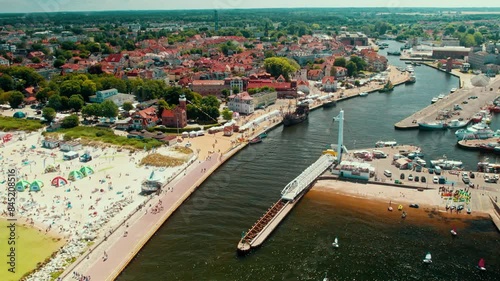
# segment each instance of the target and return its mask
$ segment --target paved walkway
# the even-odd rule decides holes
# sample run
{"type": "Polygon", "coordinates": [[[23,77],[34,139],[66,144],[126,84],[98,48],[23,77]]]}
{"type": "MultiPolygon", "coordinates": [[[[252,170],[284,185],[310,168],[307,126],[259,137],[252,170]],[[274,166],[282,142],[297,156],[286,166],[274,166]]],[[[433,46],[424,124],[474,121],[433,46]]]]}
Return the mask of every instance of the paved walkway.
{"type": "Polygon", "coordinates": [[[149,201],[148,205],[144,207],[128,220],[128,224],[122,226],[110,236],[80,263],[65,276],[62,280],[73,280],[73,272],[77,272],[85,276],[90,276],[92,280],[114,280],[149,239],[164,222],[203,181],[207,177],[211,174],[221,161],[218,154],[213,154],[209,159],[193,164],[188,170],[184,176],[180,175],[169,184],[163,188],[163,192],[158,196],[149,201]],[[162,206],[163,209],[155,214],[150,211],[156,206],[162,206]],[[107,259],[103,258],[106,254],[107,259]]]}

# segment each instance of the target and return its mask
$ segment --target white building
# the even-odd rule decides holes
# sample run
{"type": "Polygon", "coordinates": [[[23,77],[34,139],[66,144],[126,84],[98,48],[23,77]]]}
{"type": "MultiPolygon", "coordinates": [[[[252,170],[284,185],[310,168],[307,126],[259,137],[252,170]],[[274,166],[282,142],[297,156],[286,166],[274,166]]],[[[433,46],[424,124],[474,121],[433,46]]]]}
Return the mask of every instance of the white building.
{"type": "Polygon", "coordinates": [[[243,92],[238,94],[229,96],[228,99],[228,106],[229,110],[243,114],[252,114],[254,111],[254,103],[253,98],[247,93],[249,92],[243,92]]]}
{"type": "Polygon", "coordinates": [[[9,65],[9,60],[5,59],[4,57],[0,56],[0,65],[10,66],[9,65]]]}

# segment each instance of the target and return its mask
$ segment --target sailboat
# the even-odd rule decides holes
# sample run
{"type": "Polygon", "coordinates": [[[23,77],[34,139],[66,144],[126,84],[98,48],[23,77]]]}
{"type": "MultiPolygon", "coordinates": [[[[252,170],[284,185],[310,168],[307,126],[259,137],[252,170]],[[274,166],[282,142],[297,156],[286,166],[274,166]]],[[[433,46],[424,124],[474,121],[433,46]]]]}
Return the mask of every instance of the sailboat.
{"type": "Polygon", "coordinates": [[[339,247],[338,238],[336,237],[333,243],[332,242],[332,246],[335,248],[338,248],[339,247]]]}
{"type": "Polygon", "coordinates": [[[432,258],[430,252],[428,252],[425,257],[423,261],[425,263],[432,263],[432,258]]]}
{"type": "Polygon", "coordinates": [[[485,266],[485,262],[484,258],[482,258],[479,260],[478,267],[479,269],[484,271],[486,270],[485,266]]]}
{"type": "Polygon", "coordinates": [[[456,228],[454,227],[451,231],[452,236],[456,236],[457,234],[456,228]]]}

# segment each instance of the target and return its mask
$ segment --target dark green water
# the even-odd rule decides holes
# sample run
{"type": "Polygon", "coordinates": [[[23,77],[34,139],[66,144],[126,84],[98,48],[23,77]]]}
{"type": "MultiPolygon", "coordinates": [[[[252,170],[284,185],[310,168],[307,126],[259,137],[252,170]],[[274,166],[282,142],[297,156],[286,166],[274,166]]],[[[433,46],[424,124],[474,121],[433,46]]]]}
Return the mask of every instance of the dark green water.
{"type": "MultiPolygon", "coordinates": [[[[311,113],[308,122],[287,128],[277,127],[263,143],[244,149],[212,175],[186,203],[171,217],[120,276],[117,280],[322,280],[326,271],[331,280],[496,280],[500,275],[499,236],[489,220],[475,221],[462,230],[460,239],[450,240],[449,231],[432,225],[418,225],[389,222],[386,217],[372,212],[341,207],[333,201],[322,197],[306,196],[263,246],[246,258],[237,258],[235,249],[242,231],[246,230],[278,199],[282,188],[319,157],[322,150],[337,139],[337,126],[332,120],[342,107],[345,111],[345,141],[348,149],[373,147],[377,140],[396,140],[400,143],[420,145],[428,159],[440,158],[445,153],[449,159],[460,159],[473,170],[482,156],[477,153],[460,150],[455,145],[455,138],[452,132],[395,131],[392,124],[429,104],[431,98],[458,86],[457,78],[424,66],[416,67],[417,84],[397,87],[393,93],[387,94],[376,93],[340,103],[337,108],[317,110],[311,113]],[[481,256],[486,259],[488,271],[479,273],[474,267],[481,256]],[[432,251],[434,262],[429,268],[422,265],[422,259],[427,251],[432,251]],[[335,236],[339,236],[342,246],[335,252],[330,246],[335,236]]],[[[393,57],[389,57],[392,63],[403,65],[393,57]]]]}

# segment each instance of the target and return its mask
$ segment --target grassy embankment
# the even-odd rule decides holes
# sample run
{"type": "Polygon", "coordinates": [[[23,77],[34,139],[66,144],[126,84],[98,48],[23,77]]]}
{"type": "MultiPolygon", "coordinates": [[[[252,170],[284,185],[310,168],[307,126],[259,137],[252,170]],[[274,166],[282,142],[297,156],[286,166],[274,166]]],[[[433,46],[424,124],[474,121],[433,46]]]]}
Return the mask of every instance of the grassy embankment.
{"type": "Polygon", "coordinates": [[[9,131],[24,131],[29,132],[38,130],[44,127],[44,125],[39,121],[35,120],[19,119],[20,118],[6,117],[0,116],[0,131],[8,132],[9,131]]]}
{"type": "Polygon", "coordinates": [[[90,127],[79,126],[74,128],[57,130],[57,132],[44,133],[45,136],[64,135],[64,139],[68,140],[80,138],[83,145],[103,146],[110,145],[119,146],[126,149],[136,150],[140,150],[145,148],[149,150],[154,147],[159,147],[163,145],[163,143],[154,139],[131,139],[124,136],[118,136],[110,129],[106,128],[90,127]]]}

